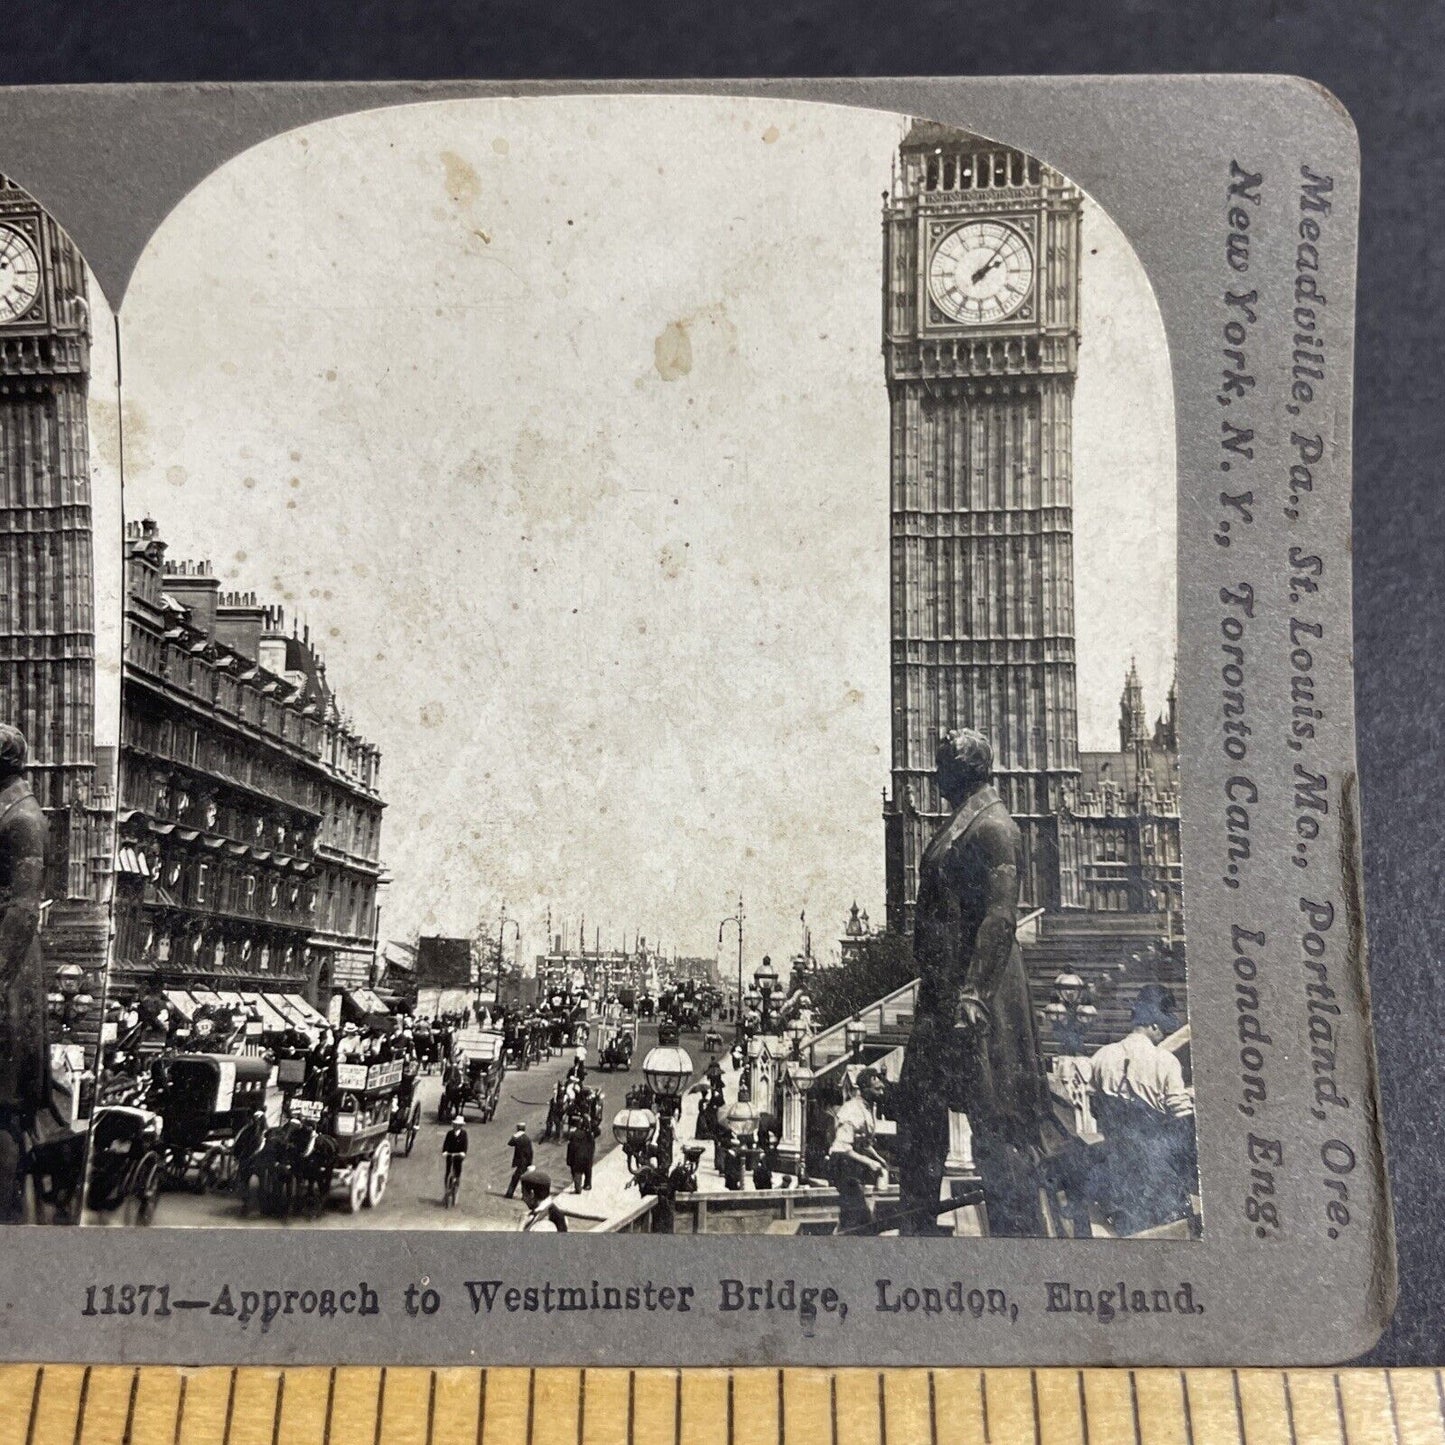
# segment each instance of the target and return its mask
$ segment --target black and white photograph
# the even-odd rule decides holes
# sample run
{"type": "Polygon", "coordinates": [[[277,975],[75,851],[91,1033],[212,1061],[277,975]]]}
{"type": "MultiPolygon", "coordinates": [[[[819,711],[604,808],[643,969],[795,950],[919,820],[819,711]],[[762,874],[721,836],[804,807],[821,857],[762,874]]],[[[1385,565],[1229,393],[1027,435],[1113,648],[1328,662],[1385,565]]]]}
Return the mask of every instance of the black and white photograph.
{"type": "Polygon", "coordinates": [[[1173,401],[1164,328],[1145,272],[1120,229],[1071,179],[1007,142],[914,117],[783,101],[641,96],[458,101],[352,114],[276,137],[218,168],[177,205],[140,256],[121,318],[125,641],[115,820],[114,921],[102,1105],[147,1131],[160,1165],[145,1219],[172,1226],[1191,1239],[1200,1232],[1181,865],[1173,401]]]}

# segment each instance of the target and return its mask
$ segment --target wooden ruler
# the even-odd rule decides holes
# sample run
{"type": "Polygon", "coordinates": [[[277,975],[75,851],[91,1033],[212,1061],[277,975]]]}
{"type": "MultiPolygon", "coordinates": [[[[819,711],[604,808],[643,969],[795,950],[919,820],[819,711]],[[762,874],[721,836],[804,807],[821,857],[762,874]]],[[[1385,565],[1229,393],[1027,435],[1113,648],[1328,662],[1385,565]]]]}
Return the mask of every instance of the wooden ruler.
{"type": "Polygon", "coordinates": [[[204,1368],[0,1366],[0,1445],[435,1445],[875,1445],[1214,1445],[1376,1445],[1445,1445],[1445,1393],[1439,1372],[1428,1370],[982,1370],[648,1369],[204,1368]]]}

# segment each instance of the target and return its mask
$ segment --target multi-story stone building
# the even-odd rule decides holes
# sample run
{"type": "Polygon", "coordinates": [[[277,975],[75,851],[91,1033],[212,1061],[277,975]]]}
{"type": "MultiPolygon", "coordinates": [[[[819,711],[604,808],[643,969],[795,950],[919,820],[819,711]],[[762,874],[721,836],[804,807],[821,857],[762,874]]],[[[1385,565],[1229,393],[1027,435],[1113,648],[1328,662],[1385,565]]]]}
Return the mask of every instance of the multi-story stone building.
{"type": "Polygon", "coordinates": [[[286,630],[282,611],[259,603],[254,593],[223,592],[208,563],[171,561],[155,521],[127,524],[125,646],[119,798],[114,988],[123,994],[159,973],[171,987],[293,991],[324,1010],[334,992],[371,984],[376,966],[381,815],[379,750],[360,736],[343,714],[308,631],[286,630]]]}
{"type": "Polygon", "coordinates": [[[24,732],[29,746],[31,786],[50,823],[43,944],[51,965],[77,963],[91,971],[91,986],[98,989],[105,955],[112,844],[113,752],[96,748],[94,627],[95,613],[88,405],[91,330],[84,263],[61,228],[28,194],[0,176],[0,718],[24,732]]]}
{"type": "Polygon", "coordinates": [[[1080,903],[1089,912],[1165,914],[1166,932],[1172,933],[1182,912],[1177,707],[1177,686],[1170,685],[1165,709],[1151,728],[1147,720],[1142,687],[1135,665],[1131,662],[1121,699],[1119,752],[1080,752],[1081,776],[1072,807],[1071,827],[1077,839],[1080,903]]]}

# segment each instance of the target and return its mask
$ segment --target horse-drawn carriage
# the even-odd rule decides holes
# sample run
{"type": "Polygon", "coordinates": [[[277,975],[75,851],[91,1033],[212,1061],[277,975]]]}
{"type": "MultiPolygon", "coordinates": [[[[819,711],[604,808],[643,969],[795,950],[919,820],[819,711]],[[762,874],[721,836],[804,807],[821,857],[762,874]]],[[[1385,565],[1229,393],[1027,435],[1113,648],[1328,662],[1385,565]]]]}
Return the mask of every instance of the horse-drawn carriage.
{"type": "Polygon", "coordinates": [[[257,1147],[273,1109],[275,1068],[268,1058],[239,1055],[183,1054],[159,1057],[153,1064],[146,1103],[161,1116],[164,1181],[170,1187],[187,1186],[199,1192],[216,1187],[229,1187],[236,1177],[237,1156],[257,1147]]]}
{"type": "MultiPolygon", "coordinates": [[[[107,1105],[96,1108],[91,1125],[89,1179],[85,1182],[84,1199],[87,1210],[105,1214],[119,1213],[126,1225],[149,1225],[154,1220],[163,1174],[161,1147],[162,1121],[156,1113],[135,1105],[107,1105]]],[[[67,1131],[31,1146],[28,1167],[31,1196],[28,1214],[38,1222],[75,1223],[80,1220],[83,1174],[85,1169],[87,1134],[84,1129],[67,1131]]]]}
{"type": "Polygon", "coordinates": [[[392,1150],[409,1157],[417,1138],[421,1122],[421,1105],[416,1096],[416,1085],[421,1065],[414,1057],[402,1061],[402,1076],[393,1100],[389,1131],[395,1142],[392,1150]]]}
{"type": "Polygon", "coordinates": [[[248,1204],[251,1180],[257,1181],[263,1211],[285,1215],[304,1205],[317,1214],[339,1186],[350,1213],[381,1204],[388,1184],[392,1155],[391,1135],[395,1101],[403,1076],[403,1065],[398,1061],[384,1064],[338,1063],[334,1071],[334,1086],[323,1090],[324,1097],[289,1096],[282,1124],[267,1131],[259,1149],[243,1163],[243,1197],[248,1204]]]}
{"type": "Polygon", "coordinates": [[[635,1046],[635,1028],[631,1024],[616,1027],[605,1040],[599,1052],[597,1066],[600,1071],[610,1072],[617,1068],[625,1071],[630,1068],[635,1046]]]}
{"type": "Polygon", "coordinates": [[[482,1123],[490,1123],[498,1107],[505,1068],[503,1035],[494,1032],[478,1030],[463,1030],[456,1035],[454,1056],[444,1069],[443,1092],[438,1105],[438,1120],[442,1123],[465,1118],[465,1109],[469,1106],[479,1110],[482,1123]]]}

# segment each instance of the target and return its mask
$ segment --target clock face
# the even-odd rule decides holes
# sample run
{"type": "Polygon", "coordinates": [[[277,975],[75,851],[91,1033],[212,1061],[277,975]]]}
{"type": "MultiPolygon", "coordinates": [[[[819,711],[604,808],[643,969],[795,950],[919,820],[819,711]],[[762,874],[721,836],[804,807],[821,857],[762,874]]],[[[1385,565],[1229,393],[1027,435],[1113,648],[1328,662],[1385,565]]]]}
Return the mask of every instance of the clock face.
{"type": "Polygon", "coordinates": [[[0,324],[16,320],[30,310],[40,292],[41,280],[39,257],[29,239],[13,227],[0,225],[0,324]]]}
{"type": "Polygon", "coordinates": [[[984,220],[965,223],[950,231],[934,250],[929,267],[929,290],[934,303],[952,320],[967,324],[983,324],[1004,320],[1016,313],[1029,297],[1034,277],[1034,258],[1028,242],[1020,231],[1001,221],[984,220]]]}

